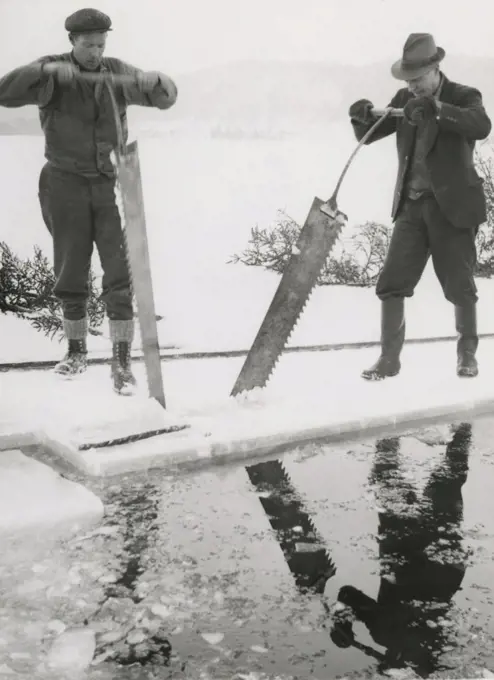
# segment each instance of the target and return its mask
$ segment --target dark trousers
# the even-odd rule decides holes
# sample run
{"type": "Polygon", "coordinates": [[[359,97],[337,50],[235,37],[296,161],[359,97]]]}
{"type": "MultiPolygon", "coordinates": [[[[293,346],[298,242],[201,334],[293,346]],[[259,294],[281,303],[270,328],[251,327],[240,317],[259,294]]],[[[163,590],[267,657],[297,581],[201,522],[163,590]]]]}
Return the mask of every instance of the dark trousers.
{"type": "Polygon", "coordinates": [[[395,223],[388,252],[376,286],[376,294],[382,300],[393,297],[411,297],[431,255],[435,272],[443,290],[446,299],[455,305],[466,306],[478,302],[477,289],[474,278],[474,270],[477,260],[476,245],[475,241],[478,228],[466,229],[457,229],[442,214],[434,197],[430,195],[415,200],[407,199],[395,223]]]}
{"type": "Polygon", "coordinates": [[[96,244],[103,271],[102,296],[109,320],[133,320],[132,297],[121,222],[114,194],[115,180],[104,176],[91,179],[57,169],[47,163],[42,169],[39,180],[39,197],[43,219],[53,239],[55,283],[54,293],[61,302],[65,319],[74,320],[82,319],[86,314],[86,303],[88,296],[88,285],[93,245],[96,244]]]}

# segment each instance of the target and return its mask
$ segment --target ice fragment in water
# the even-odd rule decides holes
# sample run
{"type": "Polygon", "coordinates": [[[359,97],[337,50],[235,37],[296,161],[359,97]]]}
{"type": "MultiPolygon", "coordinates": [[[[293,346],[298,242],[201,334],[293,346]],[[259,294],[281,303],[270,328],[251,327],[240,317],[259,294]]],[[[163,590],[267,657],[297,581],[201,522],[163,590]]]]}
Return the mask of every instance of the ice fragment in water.
{"type": "Polygon", "coordinates": [[[88,628],[79,628],[67,631],[61,634],[54,642],[47,659],[48,666],[53,670],[74,671],[80,671],[86,669],[92,662],[96,648],[94,632],[88,628]]]}
{"type": "Polygon", "coordinates": [[[224,638],[224,634],[222,633],[202,633],[201,635],[205,641],[212,645],[216,645],[220,643],[224,638]]]}

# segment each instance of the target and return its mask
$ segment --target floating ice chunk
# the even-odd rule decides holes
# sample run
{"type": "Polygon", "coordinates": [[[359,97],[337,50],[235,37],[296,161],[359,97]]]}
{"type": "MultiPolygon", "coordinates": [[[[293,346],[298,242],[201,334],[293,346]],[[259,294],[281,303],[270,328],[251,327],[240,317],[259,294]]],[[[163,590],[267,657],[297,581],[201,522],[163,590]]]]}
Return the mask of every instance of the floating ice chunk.
{"type": "Polygon", "coordinates": [[[202,633],[201,635],[205,641],[212,645],[217,645],[222,642],[224,638],[224,634],[222,633],[202,633]]]}
{"type": "Polygon", "coordinates": [[[94,631],[88,628],[77,628],[62,633],[55,641],[48,655],[47,664],[52,670],[58,670],[62,671],[73,672],[85,670],[91,663],[93,659],[96,647],[94,631]]]}

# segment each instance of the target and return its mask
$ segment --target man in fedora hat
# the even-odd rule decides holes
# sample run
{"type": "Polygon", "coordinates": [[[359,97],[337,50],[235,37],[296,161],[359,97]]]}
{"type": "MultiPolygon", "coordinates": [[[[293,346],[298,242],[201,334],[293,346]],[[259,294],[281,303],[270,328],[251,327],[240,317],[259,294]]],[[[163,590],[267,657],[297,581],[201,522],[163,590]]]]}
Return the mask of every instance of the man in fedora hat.
{"type": "MultiPolygon", "coordinates": [[[[394,226],[388,253],[376,286],[376,293],[381,301],[381,354],[376,363],[361,374],[365,379],[377,380],[396,375],[400,372],[400,356],[405,336],[404,298],[412,296],[431,254],[435,271],[446,298],[454,305],[456,328],[459,335],[457,347],[457,372],[458,376],[473,377],[479,373],[475,355],[478,344],[476,316],[477,291],[473,275],[477,257],[475,241],[479,225],[486,221],[486,204],[482,181],[475,169],[473,156],[476,140],[485,139],[491,132],[491,122],[483,106],[481,94],[478,90],[449,81],[439,67],[446,51],[436,45],[432,35],[425,33],[410,34],[404,46],[403,55],[391,68],[392,76],[408,84],[395,94],[388,106],[403,109],[404,118],[388,118],[369,140],[369,144],[396,132],[399,166],[392,211],[394,226]]],[[[362,98],[350,107],[349,114],[356,136],[359,141],[376,121],[371,101],[362,98]]]]}
{"type": "Polygon", "coordinates": [[[86,370],[88,321],[87,316],[88,276],[94,243],[98,251],[103,271],[102,287],[113,348],[112,374],[113,388],[120,394],[134,393],[135,382],[130,363],[130,349],[134,334],[134,318],[129,273],[126,261],[120,217],[115,198],[115,174],[110,155],[117,144],[116,126],[110,93],[101,80],[96,84],[79,77],[83,72],[131,76],[128,83],[113,86],[123,133],[127,140],[127,105],[139,105],[166,110],[176,102],[177,88],[169,77],[158,71],[145,72],[118,59],[104,57],[107,35],[111,28],[111,20],[106,14],[91,8],[84,8],[66,17],[65,26],[73,49],[68,53],[43,57],[32,63],[14,70],[0,79],[0,105],[11,107],[38,105],[44,135],[46,163],[41,172],[39,183],[39,197],[43,219],[53,238],[55,281],[54,292],[62,305],[64,330],[68,343],[67,355],[54,369],[57,373],[70,377],[86,370]]]}

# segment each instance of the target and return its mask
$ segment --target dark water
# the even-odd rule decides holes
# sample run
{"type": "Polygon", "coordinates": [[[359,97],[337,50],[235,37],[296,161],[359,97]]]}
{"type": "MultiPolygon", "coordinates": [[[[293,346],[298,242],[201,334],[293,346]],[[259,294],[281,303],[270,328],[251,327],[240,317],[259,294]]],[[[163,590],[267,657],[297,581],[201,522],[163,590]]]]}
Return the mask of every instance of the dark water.
{"type": "Polygon", "coordinates": [[[494,668],[492,605],[494,514],[492,439],[494,419],[456,424],[445,430],[336,446],[313,444],[288,453],[282,460],[176,476],[156,472],[110,480],[84,480],[105,502],[106,513],[98,532],[55,545],[50,554],[27,552],[14,563],[0,560],[4,645],[0,644],[0,664],[44,678],[40,661],[55,637],[46,633],[46,624],[56,618],[69,626],[88,626],[97,632],[96,661],[84,678],[299,678],[368,677],[389,673],[404,677],[472,677],[483,668],[494,668]],[[22,648],[29,651],[29,658],[11,657],[27,619],[34,625],[30,638],[22,637],[22,648]],[[19,585],[28,582],[35,564],[39,589],[26,593],[19,585]]]}

